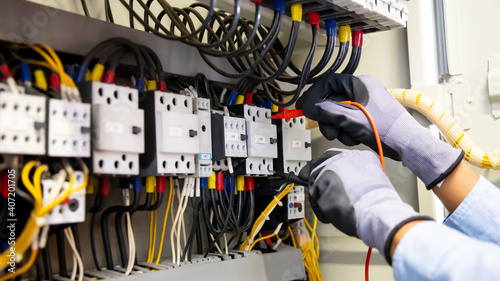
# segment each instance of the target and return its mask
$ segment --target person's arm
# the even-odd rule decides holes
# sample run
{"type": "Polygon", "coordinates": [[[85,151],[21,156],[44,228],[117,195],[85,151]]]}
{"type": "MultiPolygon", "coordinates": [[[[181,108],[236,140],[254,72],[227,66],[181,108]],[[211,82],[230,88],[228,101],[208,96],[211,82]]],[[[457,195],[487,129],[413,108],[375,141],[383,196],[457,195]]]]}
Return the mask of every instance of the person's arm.
{"type": "Polygon", "coordinates": [[[472,238],[450,228],[432,221],[415,221],[407,224],[400,229],[394,237],[391,250],[392,263],[395,280],[411,281],[416,280],[452,280],[456,281],[465,280],[500,280],[500,271],[498,265],[500,261],[500,246],[472,238]]]}

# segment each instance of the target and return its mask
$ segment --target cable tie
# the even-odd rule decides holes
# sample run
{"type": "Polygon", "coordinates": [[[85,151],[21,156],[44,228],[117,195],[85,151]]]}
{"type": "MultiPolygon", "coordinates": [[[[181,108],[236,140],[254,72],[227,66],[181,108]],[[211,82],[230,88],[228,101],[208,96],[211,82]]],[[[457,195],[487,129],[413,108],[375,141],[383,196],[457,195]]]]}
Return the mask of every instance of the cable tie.
{"type": "Polygon", "coordinates": [[[276,228],[274,232],[274,234],[278,235],[279,231],[280,231],[283,224],[284,223],[280,223],[276,228]]]}
{"type": "Polygon", "coordinates": [[[37,216],[34,212],[31,212],[31,217],[34,219],[37,226],[40,227],[44,226],[46,221],[45,218],[45,216],[39,217],[41,216],[37,216]]]}
{"type": "Polygon", "coordinates": [[[283,239],[279,238],[276,243],[273,247],[273,250],[276,250],[280,244],[281,244],[282,240],[283,239]]]}
{"type": "Polygon", "coordinates": [[[264,212],[260,213],[263,215],[265,220],[270,220],[270,217],[266,214],[264,212]]]}
{"type": "Polygon", "coordinates": [[[274,195],[274,199],[281,208],[283,205],[283,203],[275,196],[274,195]]]}

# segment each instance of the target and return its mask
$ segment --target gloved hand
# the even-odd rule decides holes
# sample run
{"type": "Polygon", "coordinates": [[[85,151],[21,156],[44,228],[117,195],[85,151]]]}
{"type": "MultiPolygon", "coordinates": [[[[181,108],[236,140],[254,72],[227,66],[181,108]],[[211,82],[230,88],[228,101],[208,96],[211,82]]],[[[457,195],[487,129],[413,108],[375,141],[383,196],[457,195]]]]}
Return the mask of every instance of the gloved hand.
{"type": "Polygon", "coordinates": [[[385,155],[396,160],[402,160],[403,165],[407,167],[426,184],[427,189],[431,189],[446,178],[456,168],[463,158],[464,153],[460,150],[456,149],[432,136],[429,130],[420,125],[390,94],[376,78],[369,76],[361,76],[357,77],[346,74],[333,74],[323,78],[309,88],[297,102],[296,107],[302,109],[303,114],[308,118],[318,121],[321,132],[329,140],[338,139],[344,144],[350,146],[362,143],[377,151],[376,143],[372,127],[364,113],[355,106],[340,103],[340,101],[351,101],[360,103],[365,107],[372,117],[377,127],[385,155]]]}
{"type": "Polygon", "coordinates": [[[300,171],[299,177],[303,179],[309,179],[309,198],[311,206],[319,220],[324,223],[331,223],[345,234],[358,237],[369,246],[377,248],[380,253],[384,254],[389,264],[391,263],[390,250],[395,233],[408,222],[419,220],[432,220],[428,217],[423,216],[414,211],[412,207],[402,201],[384,172],[378,158],[374,153],[367,151],[346,150],[340,149],[329,149],[320,158],[313,160],[300,171]]]}

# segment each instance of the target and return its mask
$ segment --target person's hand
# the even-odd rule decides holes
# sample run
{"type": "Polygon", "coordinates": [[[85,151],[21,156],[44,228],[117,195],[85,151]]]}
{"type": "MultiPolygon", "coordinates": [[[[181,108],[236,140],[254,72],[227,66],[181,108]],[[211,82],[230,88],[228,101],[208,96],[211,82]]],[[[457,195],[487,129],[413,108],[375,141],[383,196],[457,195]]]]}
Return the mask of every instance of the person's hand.
{"type": "Polygon", "coordinates": [[[395,160],[399,160],[424,182],[429,190],[445,179],[458,165],[461,161],[464,153],[460,150],[456,149],[432,136],[429,130],[420,125],[390,94],[376,78],[369,76],[361,76],[357,77],[346,74],[333,74],[323,78],[309,88],[297,102],[296,107],[300,109],[306,117],[318,121],[320,130],[325,137],[330,140],[337,139],[346,145],[350,146],[362,143],[377,151],[377,147],[372,127],[364,113],[357,107],[340,103],[342,101],[352,101],[362,104],[372,116],[377,127],[385,155],[395,160]]]}
{"type": "Polygon", "coordinates": [[[308,179],[309,185],[309,198],[311,206],[319,220],[324,223],[331,223],[342,232],[348,235],[358,237],[369,246],[377,248],[386,258],[390,264],[390,252],[394,235],[400,228],[409,222],[420,220],[430,220],[430,218],[421,215],[414,211],[412,207],[402,201],[383,170],[377,156],[369,151],[363,151],[336,149],[329,149],[320,158],[313,160],[300,171],[299,178],[308,179]]]}

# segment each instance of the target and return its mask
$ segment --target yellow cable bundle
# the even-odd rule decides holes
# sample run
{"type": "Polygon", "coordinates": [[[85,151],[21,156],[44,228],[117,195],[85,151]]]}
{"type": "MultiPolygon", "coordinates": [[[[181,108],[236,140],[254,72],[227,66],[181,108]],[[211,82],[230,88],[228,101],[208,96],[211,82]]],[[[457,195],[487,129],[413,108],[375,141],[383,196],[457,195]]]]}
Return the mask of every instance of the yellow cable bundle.
{"type": "Polygon", "coordinates": [[[475,166],[483,168],[500,169],[500,153],[496,151],[493,153],[486,153],[471,140],[454,120],[449,113],[434,100],[430,97],[422,94],[417,91],[401,89],[394,89],[389,91],[403,106],[416,110],[422,114],[435,125],[436,125],[447,140],[453,147],[457,147],[461,149],[466,153],[465,160],[475,166]]]}
{"type": "Polygon", "coordinates": [[[301,249],[305,268],[308,276],[308,280],[317,281],[323,281],[322,276],[319,268],[319,264],[318,260],[319,256],[319,242],[316,235],[317,218],[315,217],[314,223],[314,227],[312,229],[306,219],[302,221],[295,223],[296,227],[292,228],[289,227],[289,231],[293,241],[294,247],[301,249]],[[297,229],[299,234],[293,235],[293,229],[297,229]],[[307,230],[308,229],[310,230],[310,235],[307,230]],[[304,226],[306,224],[307,228],[304,226]]]}
{"type": "Polygon", "coordinates": [[[293,189],[294,184],[289,184],[274,198],[256,220],[249,235],[245,240],[240,247],[240,250],[248,250],[250,246],[254,243],[254,239],[256,235],[260,232],[260,230],[264,224],[265,220],[267,220],[269,215],[274,209],[278,204],[282,206],[281,199],[293,189]]]}

